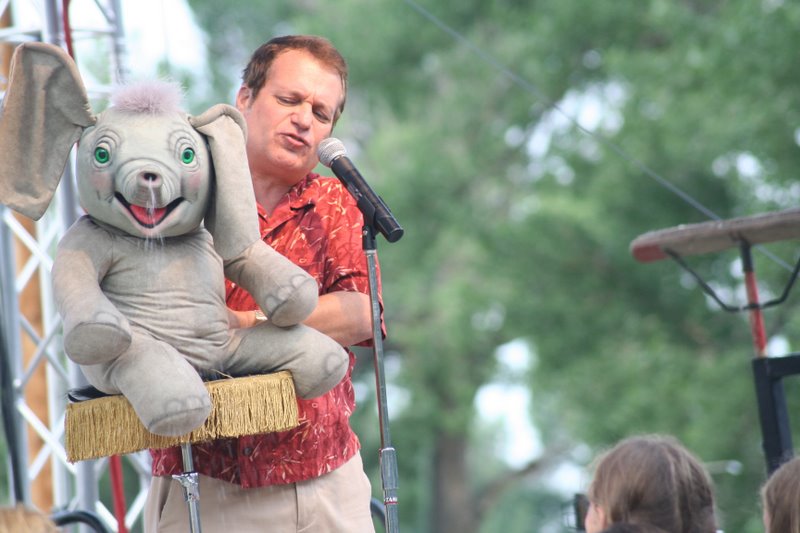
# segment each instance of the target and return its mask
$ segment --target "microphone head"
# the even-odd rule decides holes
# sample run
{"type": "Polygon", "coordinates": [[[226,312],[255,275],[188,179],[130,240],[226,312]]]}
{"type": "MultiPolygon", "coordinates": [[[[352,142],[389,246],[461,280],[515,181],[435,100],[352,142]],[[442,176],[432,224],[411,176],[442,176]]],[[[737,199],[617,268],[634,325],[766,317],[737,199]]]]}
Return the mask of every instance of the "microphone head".
{"type": "Polygon", "coordinates": [[[342,142],[336,138],[330,137],[320,142],[318,146],[317,153],[319,159],[322,164],[327,167],[330,167],[333,161],[337,158],[342,156],[346,156],[347,152],[342,142]]]}

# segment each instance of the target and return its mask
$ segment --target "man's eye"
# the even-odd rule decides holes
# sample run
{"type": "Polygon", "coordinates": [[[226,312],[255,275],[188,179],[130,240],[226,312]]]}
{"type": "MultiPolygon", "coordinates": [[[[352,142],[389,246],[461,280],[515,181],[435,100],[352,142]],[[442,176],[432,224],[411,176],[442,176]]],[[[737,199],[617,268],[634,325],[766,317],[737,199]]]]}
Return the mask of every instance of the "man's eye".
{"type": "Polygon", "coordinates": [[[326,123],[330,122],[330,118],[329,117],[326,113],[322,112],[316,112],[315,115],[317,119],[324,123],[326,123]]]}

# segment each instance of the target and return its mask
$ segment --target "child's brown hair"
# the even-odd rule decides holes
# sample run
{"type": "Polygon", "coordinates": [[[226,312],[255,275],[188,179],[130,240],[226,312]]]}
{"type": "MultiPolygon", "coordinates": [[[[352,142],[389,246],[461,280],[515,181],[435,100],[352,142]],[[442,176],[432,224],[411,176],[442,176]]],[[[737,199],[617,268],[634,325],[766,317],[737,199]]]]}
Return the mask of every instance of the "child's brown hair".
{"type": "Polygon", "coordinates": [[[589,492],[589,499],[604,509],[608,524],[635,524],[652,526],[673,533],[714,533],[716,529],[713,490],[711,480],[701,463],[675,438],[661,435],[629,437],[598,458],[593,480],[589,492]]]}

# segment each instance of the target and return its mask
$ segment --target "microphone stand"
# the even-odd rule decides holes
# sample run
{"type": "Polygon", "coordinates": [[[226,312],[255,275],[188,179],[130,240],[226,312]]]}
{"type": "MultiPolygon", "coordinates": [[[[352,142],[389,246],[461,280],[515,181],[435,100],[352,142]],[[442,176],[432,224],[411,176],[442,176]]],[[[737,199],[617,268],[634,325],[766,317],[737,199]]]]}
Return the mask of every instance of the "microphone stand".
{"type": "Polygon", "coordinates": [[[362,229],[362,246],[367,259],[373,345],[374,366],[376,377],[376,390],[381,437],[380,466],[384,497],[385,520],[384,525],[387,533],[399,533],[399,524],[397,510],[398,497],[397,492],[398,472],[396,456],[396,450],[392,447],[388,425],[388,415],[383,360],[383,344],[380,307],[378,291],[376,236],[376,229],[391,243],[400,239],[404,231],[385,203],[367,184],[347,157],[343,146],[337,139],[329,138],[321,143],[318,149],[320,161],[332,169],[342,184],[354,199],[363,216],[364,222],[362,229]]]}
{"type": "Polygon", "coordinates": [[[399,533],[399,525],[397,503],[398,475],[396,451],[392,446],[388,424],[388,414],[386,394],[386,387],[383,362],[384,353],[382,335],[380,305],[378,296],[377,263],[377,254],[375,234],[375,228],[367,222],[362,229],[362,244],[367,259],[373,340],[373,355],[376,378],[376,388],[381,439],[381,448],[379,458],[384,497],[384,506],[386,514],[385,529],[387,533],[399,533]]]}

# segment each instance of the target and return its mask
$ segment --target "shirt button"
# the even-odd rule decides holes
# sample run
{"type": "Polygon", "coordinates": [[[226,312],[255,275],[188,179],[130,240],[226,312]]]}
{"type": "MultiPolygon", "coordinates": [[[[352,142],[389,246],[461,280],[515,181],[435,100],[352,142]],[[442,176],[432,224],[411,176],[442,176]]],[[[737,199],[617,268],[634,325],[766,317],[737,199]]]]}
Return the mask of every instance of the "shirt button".
{"type": "Polygon", "coordinates": [[[245,447],[242,451],[243,455],[248,456],[248,458],[251,454],[252,456],[253,450],[251,447],[245,447]]]}

